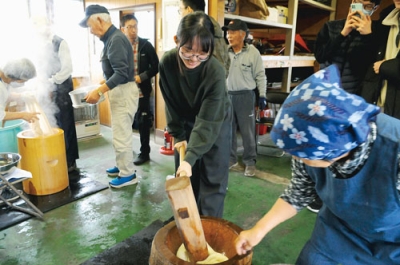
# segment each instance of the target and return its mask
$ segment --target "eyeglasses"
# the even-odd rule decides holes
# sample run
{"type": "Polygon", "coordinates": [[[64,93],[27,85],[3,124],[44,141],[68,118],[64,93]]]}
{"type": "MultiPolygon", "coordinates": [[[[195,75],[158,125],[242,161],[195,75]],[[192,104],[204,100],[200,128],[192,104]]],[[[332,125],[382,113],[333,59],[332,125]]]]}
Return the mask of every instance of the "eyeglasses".
{"type": "Polygon", "coordinates": [[[365,4],[367,5],[363,5],[364,10],[368,11],[372,11],[376,9],[376,8],[375,4],[365,4]]]}
{"type": "Polygon", "coordinates": [[[125,28],[128,30],[137,29],[137,25],[131,26],[133,25],[129,25],[124,27],[125,28]]]}
{"type": "Polygon", "coordinates": [[[363,3],[363,1],[356,1],[353,3],[360,3],[364,5],[363,6],[363,9],[366,11],[374,11],[376,8],[375,4],[363,4],[363,3]]]}
{"type": "Polygon", "coordinates": [[[184,48],[182,47],[180,47],[180,53],[183,59],[188,60],[192,60],[193,62],[193,57],[195,57],[198,61],[203,62],[207,61],[209,58],[209,54],[201,55],[196,55],[189,52],[184,48]]]}

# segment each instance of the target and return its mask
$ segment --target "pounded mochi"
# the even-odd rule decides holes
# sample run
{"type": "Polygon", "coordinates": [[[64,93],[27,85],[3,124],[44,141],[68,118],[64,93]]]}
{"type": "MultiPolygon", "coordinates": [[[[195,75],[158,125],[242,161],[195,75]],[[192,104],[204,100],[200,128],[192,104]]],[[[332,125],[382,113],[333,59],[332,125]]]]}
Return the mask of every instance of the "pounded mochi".
{"type": "MultiPolygon", "coordinates": [[[[208,243],[207,246],[207,247],[209,255],[206,259],[202,261],[199,261],[195,264],[214,264],[223,262],[228,260],[228,259],[225,255],[214,251],[208,243]]],[[[176,254],[177,257],[185,261],[190,262],[189,255],[183,243],[179,248],[176,254]]]]}

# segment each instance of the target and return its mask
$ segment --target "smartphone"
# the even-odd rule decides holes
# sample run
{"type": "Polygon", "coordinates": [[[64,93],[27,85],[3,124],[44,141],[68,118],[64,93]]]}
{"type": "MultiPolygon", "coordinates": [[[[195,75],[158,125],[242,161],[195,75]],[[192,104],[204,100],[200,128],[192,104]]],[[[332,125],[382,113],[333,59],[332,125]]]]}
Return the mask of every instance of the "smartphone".
{"type": "Polygon", "coordinates": [[[352,3],[351,6],[351,11],[353,12],[357,11],[361,11],[362,13],[363,9],[363,4],[361,3],[352,3]]]}

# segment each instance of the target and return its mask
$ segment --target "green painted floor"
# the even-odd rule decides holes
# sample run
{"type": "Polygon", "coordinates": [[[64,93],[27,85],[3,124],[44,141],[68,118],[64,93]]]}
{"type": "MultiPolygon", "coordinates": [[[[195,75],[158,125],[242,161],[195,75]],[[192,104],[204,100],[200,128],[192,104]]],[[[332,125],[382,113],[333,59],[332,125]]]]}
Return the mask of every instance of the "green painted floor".
{"type": "MultiPolygon", "coordinates": [[[[161,141],[152,142],[151,162],[137,168],[140,184],[119,189],[107,189],[46,213],[43,221],[36,218],[32,218],[13,227],[0,231],[0,264],[6,265],[21,264],[61,265],[66,264],[79,264],[131,236],[158,219],[165,221],[173,215],[164,189],[165,177],[174,171],[173,157],[159,154],[161,141]]],[[[245,177],[242,172],[231,172],[225,206],[224,219],[232,222],[243,228],[250,228],[269,209],[286,186],[290,177],[290,157],[286,156],[278,158],[265,155],[275,153],[274,149],[259,146],[256,177],[245,177]]],[[[258,265],[282,263],[293,264],[303,245],[309,237],[314,224],[316,215],[304,209],[296,216],[274,230],[254,249],[253,264],[258,265]]],[[[114,156],[111,140],[111,130],[107,127],[101,127],[101,137],[79,142],[80,158],[77,162],[79,168],[92,178],[106,184],[110,179],[105,173],[105,169],[114,165],[114,156]]],[[[133,132],[135,149],[138,153],[139,140],[138,133],[133,132]]],[[[263,135],[259,141],[267,141],[263,135]]]]}

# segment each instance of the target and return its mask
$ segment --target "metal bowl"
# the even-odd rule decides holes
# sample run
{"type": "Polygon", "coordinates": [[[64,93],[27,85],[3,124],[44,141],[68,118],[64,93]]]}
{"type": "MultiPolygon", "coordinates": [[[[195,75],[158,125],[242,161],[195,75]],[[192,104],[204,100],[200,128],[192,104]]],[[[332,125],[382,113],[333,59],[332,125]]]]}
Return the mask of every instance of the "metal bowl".
{"type": "Polygon", "coordinates": [[[21,158],[21,156],[17,153],[0,153],[0,172],[6,172],[10,170],[13,167],[17,165],[21,158]]]}
{"type": "MultiPolygon", "coordinates": [[[[69,92],[72,102],[74,108],[82,108],[88,106],[93,105],[86,102],[84,98],[85,98],[88,93],[88,92],[99,87],[99,85],[90,85],[92,86],[87,86],[79,88],[76,89],[70,92],[69,92]]],[[[102,102],[105,98],[104,99],[104,95],[102,95],[99,100],[98,103],[102,102]]]]}

